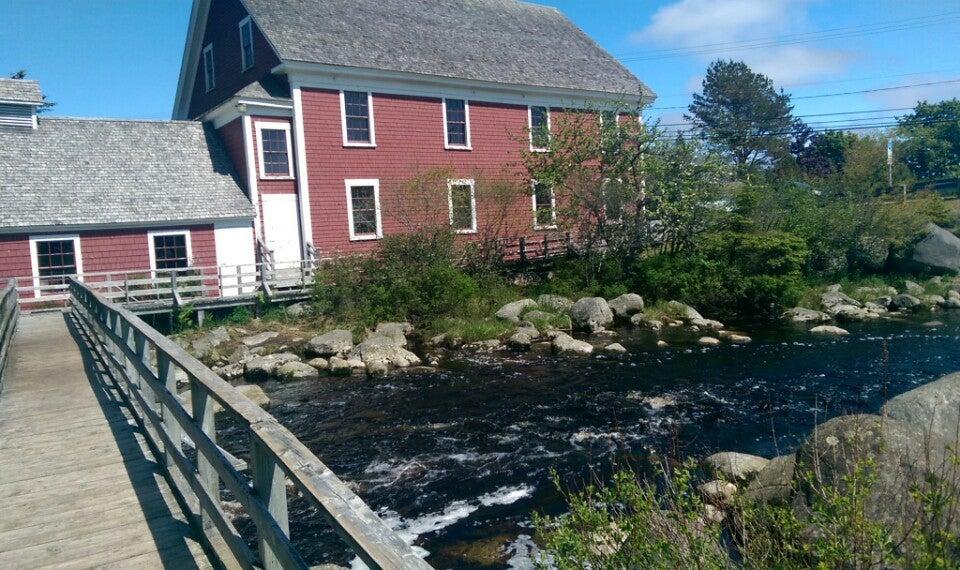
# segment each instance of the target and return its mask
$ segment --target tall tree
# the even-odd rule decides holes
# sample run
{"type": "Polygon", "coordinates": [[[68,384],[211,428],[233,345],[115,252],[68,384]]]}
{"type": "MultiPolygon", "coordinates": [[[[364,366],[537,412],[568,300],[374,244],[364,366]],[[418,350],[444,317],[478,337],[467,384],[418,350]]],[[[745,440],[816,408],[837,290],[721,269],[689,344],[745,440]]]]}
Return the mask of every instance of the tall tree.
{"type": "MultiPolygon", "coordinates": [[[[51,101],[48,101],[46,95],[43,95],[43,104],[37,107],[37,114],[41,114],[49,110],[57,104],[51,101]]],[[[27,70],[23,69],[20,69],[10,74],[9,78],[11,79],[20,80],[27,79],[27,70]]]]}
{"type": "Polygon", "coordinates": [[[789,94],[776,90],[773,83],[767,76],[753,71],[743,62],[718,60],[711,64],[702,85],[702,93],[695,94],[685,116],[699,132],[702,138],[731,158],[741,172],[754,167],[772,164],[788,154],[789,135],[794,122],[789,94]]]}
{"type": "Polygon", "coordinates": [[[843,170],[846,158],[846,150],[857,136],[843,131],[833,131],[817,132],[798,119],[795,124],[789,151],[794,157],[801,172],[809,177],[822,178],[832,175],[843,170]]]}
{"type": "Polygon", "coordinates": [[[916,177],[920,179],[934,179],[953,176],[960,176],[960,100],[954,99],[933,104],[921,101],[911,114],[901,117],[897,133],[905,139],[902,146],[902,157],[916,177]]]}

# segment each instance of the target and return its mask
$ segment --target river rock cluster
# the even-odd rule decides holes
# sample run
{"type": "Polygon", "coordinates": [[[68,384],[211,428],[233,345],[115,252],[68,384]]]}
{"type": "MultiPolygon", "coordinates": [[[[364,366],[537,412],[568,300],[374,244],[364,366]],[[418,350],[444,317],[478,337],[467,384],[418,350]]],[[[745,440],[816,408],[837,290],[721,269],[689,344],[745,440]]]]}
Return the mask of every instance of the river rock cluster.
{"type": "MultiPolygon", "coordinates": [[[[600,297],[584,297],[575,301],[558,295],[541,295],[535,299],[522,299],[506,304],[496,312],[496,317],[517,324],[517,330],[507,341],[507,346],[517,350],[527,350],[548,344],[554,352],[565,354],[588,355],[598,352],[609,355],[623,355],[628,351],[620,343],[590,342],[573,338],[569,332],[589,333],[591,339],[609,339],[614,333],[607,327],[627,325],[659,333],[666,328],[677,327],[701,335],[697,342],[703,346],[717,346],[725,340],[731,343],[745,343],[751,340],[748,336],[724,329],[723,322],[705,318],[694,308],[677,301],[671,301],[655,310],[649,310],[639,294],[627,293],[608,300],[600,297]]],[[[657,346],[666,346],[666,342],[661,340],[657,346]]]]}
{"type": "Polygon", "coordinates": [[[931,311],[960,309],[960,276],[949,281],[942,277],[933,277],[925,285],[907,280],[902,292],[891,286],[858,287],[849,294],[844,293],[839,284],[829,286],[821,294],[818,308],[797,307],[790,309],[783,314],[783,319],[796,323],[817,325],[810,329],[813,334],[836,335],[847,335],[847,331],[839,326],[824,323],[843,323],[867,321],[923,311],[931,311]],[[931,290],[944,292],[944,294],[929,293],[931,290]]]}
{"type": "MultiPolygon", "coordinates": [[[[875,521],[890,524],[912,519],[921,507],[915,499],[914,491],[929,483],[931,477],[951,477],[957,459],[958,429],[960,425],[960,373],[954,373],[889,400],[878,414],[860,414],[840,416],[820,424],[813,429],[813,434],[793,453],[769,459],[735,452],[716,453],[702,460],[703,483],[697,488],[707,504],[703,517],[716,522],[722,521],[735,496],[742,494],[748,500],[792,506],[801,515],[809,512],[813,484],[844,487],[849,484],[851,475],[866,464],[873,465],[878,476],[866,499],[866,514],[875,521]]],[[[960,487],[947,485],[941,492],[960,493],[960,487]]],[[[960,521],[952,520],[954,533],[960,529],[960,521]]]]}

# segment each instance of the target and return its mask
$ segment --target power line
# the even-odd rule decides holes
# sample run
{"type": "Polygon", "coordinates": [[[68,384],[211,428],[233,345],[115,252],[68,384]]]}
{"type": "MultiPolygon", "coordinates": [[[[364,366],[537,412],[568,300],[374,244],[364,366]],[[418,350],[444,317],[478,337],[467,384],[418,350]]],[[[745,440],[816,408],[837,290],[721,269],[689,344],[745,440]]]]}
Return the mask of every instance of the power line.
{"type": "MultiPolygon", "coordinates": [[[[849,111],[792,115],[792,118],[804,119],[808,118],[825,117],[847,115],[885,113],[901,111],[912,111],[913,107],[903,107],[901,108],[895,108],[849,111]]],[[[839,121],[844,121],[884,119],[896,118],[896,116],[888,117],[871,117],[859,119],[855,118],[843,119],[839,121]]],[[[692,123],[687,122],[681,123],[660,123],[660,126],[684,126],[692,123]]],[[[777,120],[780,117],[759,118],[760,122],[777,120]]]]}
{"type": "MultiPolygon", "coordinates": [[[[850,130],[868,130],[883,129],[901,126],[917,126],[954,123],[960,121],[960,117],[955,119],[932,119],[928,120],[870,124],[868,125],[857,125],[847,129],[835,127],[822,127],[812,128],[811,131],[817,133],[822,133],[831,131],[850,130]]],[[[679,134],[692,134],[697,132],[697,129],[668,129],[656,134],[656,138],[672,138],[679,134]]],[[[791,131],[781,131],[754,135],[744,135],[748,138],[764,138],[774,136],[786,136],[794,133],[791,131]]]]}
{"type": "MultiPolygon", "coordinates": [[[[833,97],[880,92],[936,85],[960,83],[960,78],[955,79],[927,82],[862,90],[801,96],[791,96],[791,100],[804,100],[833,97]]],[[[667,107],[652,107],[647,110],[666,110],[687,109],[689,106],[671,106],[667,107]]]]}

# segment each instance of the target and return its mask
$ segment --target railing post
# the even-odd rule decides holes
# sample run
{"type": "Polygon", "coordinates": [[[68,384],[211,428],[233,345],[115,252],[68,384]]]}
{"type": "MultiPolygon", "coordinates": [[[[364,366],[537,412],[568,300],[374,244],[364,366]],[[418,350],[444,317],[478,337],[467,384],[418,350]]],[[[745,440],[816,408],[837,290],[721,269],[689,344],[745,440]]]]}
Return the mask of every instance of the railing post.
{"type": "MultiPolygon", "coordinates": [[[[174,449],[165,449],[164,458],[168,469],[174,465],[173,452],[181,453],[182,431],[178,423],[166,406],[160,405],[160,416],[170,438],[174,445],[174,449]]],[[[176,397],[178,393],[175,367],[167,354],[157,349],[158,380],[163,383],[167,391],[176,397]]]]}
{"type": "Polygon", "coordinates": [[[130,300],[129,287],[129,277],[125,275],[123,288],[124,298],[124,302],[128,304],[130,300]]]}
{"type": "Polygon", "coordinates": [[[242,266],[237,264],[236,269],[237,291],[238,295],[242,295],[244,291],[243,292],[242,279],[242,266]]]}
{"type": "MultiPolygon", "coordinates": [[[[285,478],[283,471],[277,464],[261,442],[259,442],[256,435],[251,435],[251,472],[254,488],[281,529],[289,537],[289,522],[285,478]]],[[[258,544],[262,565],[265,570],[281,569],[282,566],[265,539],[261,535],[258,539],[258,544]]]]}
{"type": "MultiPolygon", "coordinates": [[[[202,383],[190,376],[192,413],[194,421],[213,443],[216,443],[215,413],[215,402],[202,383]]],[[[197,469],[201,484],[213,500],[218,503],[220,498],[219,481],[219,476],[209,460],[198,449],[197,458],[197,469]]],[[[215,526],[210,513],[202,512],[201,517],[204,529],[208,531],[215,526]]]]}

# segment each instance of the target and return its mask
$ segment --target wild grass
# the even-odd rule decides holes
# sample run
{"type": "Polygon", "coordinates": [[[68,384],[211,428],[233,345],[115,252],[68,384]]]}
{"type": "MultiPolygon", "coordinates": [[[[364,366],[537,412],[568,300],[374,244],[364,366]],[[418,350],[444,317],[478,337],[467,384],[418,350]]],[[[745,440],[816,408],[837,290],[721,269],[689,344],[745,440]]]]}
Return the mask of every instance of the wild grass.
{"type": "Polygon", "coordinates": [[[459,338],[465,343],[475,342],[500,338],[515,329],[514,324],[495,318],[443,318],[433,322],[429,328],[428,336],[443,334],[450,338],[459,338]]]}

